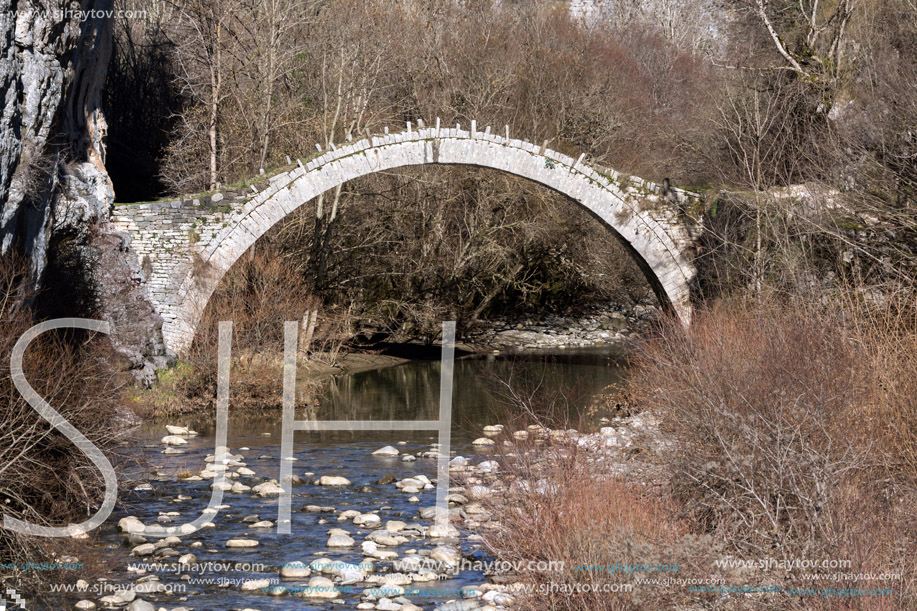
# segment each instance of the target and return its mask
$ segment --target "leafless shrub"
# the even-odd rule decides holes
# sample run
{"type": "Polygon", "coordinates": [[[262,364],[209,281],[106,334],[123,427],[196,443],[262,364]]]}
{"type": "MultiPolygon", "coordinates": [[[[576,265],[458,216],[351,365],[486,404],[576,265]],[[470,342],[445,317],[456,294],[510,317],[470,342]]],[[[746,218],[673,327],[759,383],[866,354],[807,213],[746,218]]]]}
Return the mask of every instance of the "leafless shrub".
{"type": "MultiPolygon", "coordinates": [[[[686,507],[689,515],[741,558],[841,558],[853,561],[853,572],[888,572],[904,574],[903,588],[894,587],[894,597],[880,602],[890,609],[913,596],[913,561],[900,552],[917,542],[913,519],[904,507],[913,500],[913,400],[909,380],[913,379],[914,348],[899,320],[877,317],[864,318],[861,309],[824,308],[765,300],[756,302],[726,301],[701,311],[688,331],[672,325],[646,344],[638,360],[631,386],[640,407],[663,412],[665,431],[677,445],[666,459],[675,498],[686,507]],[[893,528],[898,541],[881,533],[893,528]]],[[[876,601],[847,601],[856,608],[876,608],[876,601]]],[[[805,601],[826,608],[837,608],[837,601],[805,601]]]]}
{"type": "MultiPolygon", "coordinates": [[[[9,367],[11,351],[23,333],[34,324],[31,311],[23,306],[19,281],[26,276],[26,262],[7,257],[0,261],[0,358],[5,366],[0,371],[0,393],[4,398],[0,436],[0,505],[4,514],[40,525],[62,526],[87,519],[98,507],[104,486],[101,474],[84,454],[40,417],[15,389],[9,367]]],[[[113,358],[108,340],[46,333],[34,341],[24,357],[25,378],[48,403],[106,454],[111,454],[117,441],[115,431],[121,384],[108,363],[113,358]]],[[[23,536],[6,529],[0,529],[0,562],[10,563],[43,561],[47,556],[70,552],[71,543],[23,536]]],[[[12,587],[37,594],[41,582],[54,576],[36,571],[11,570],[2,576],[12,587]]]]}

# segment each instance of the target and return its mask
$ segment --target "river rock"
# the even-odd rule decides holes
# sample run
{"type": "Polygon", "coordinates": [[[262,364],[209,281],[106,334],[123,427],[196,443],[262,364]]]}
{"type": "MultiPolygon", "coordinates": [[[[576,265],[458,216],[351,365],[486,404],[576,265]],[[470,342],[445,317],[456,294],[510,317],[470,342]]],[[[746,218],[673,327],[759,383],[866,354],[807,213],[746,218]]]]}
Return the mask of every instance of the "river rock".
{"type": "Polygon", "coordinates": [[[196,436],[198,433],[192,430],[187,427],[176,426],[170,425],[166,425],[165,427],[169,435],[180,436],[196,436]]]}
{"type": "Polygon", "coordinates": [[[344,534],[337,533],[330,536],[327,543],[327,547],[351,547],[355,545],[355,540],[348,535],[344,534]]]}
{"type": "Polygon", "coordinates": [[[136,599],[127,606],[127,611],[156,611],[156,607],[152,604],[142,599],[136,599]]]}
{"type": "Polygon", "coordinates": [[[391,547],[395,547],[409,540],[404,537],[396,536],[394,534],[384,530],[378,530],[380,531],[375,531],[368,536],[367,539],[379,545],[391,547]]]}
{"type": "Polygon", "coordinates": [[[278,496],[284,492],[283,488],[279,486],[276,482],[271,481],[256,485],[252,489],[252,491],[263,497],[272,496],[278,496]]]}
{"type": "Polygon", "coordinates": [[[353,520],[354,525],[361,526],[365,528],[377,528],[381,526],[381,519],[377,514],[369,513],[357,515],[353,520]]]}
{"type": "Polygon", "coordinates": [[[235,482],[230,486],[230,491],[234,493],[243,493],[251,490],[252,488],[239,482],[235,482]]]}
{"type": "Polygon", "coordinates": [[[399,450],[391,446],[386,446],[371,453],[376,456],[382,456],[386,457],[397,456],[400,454],[399,450]]]}
{"type": "Polygon", "coordinates": [[[329,573],[333,570],[334,563],[332,560],[326,557],[321,557],[313,561],[309,566],[312,571],[320,573],[329,573]]]}
{"type": "Polygon", "coordinates": [[[430,527],[426,533],[429,538],[456,538],[459,536],[459,532],[455,527],[448,524],[442,525],[437,524],[430,527]]]}
{"type": "Polygon", "coordinates": [[[225,545],[230,548],[246,548],[255,547],[259,545],[258,541],[249,539],[241,538],[235,538],[227,541],[225,545]]]}
{"type": "Polygon", "coordinates": [[[118,525],[119,530],[122,532],[137,534],[143,533],[145,529],[145,525],[137,518],[133,516],[129,516],[119,520],[118,525]]]}
{"type": "Polygon", "coordinates": [[[473,611],[481,608],[479,601],[471,599],[473,600],[456,600],[450,601],[436,607],[434,611],[473,611]]]}
{"type": "Polygon", "coordinates": [[[95,610],[97,607],[93,601],[84,599],[77,602],[74,606],[74,608],[79,610],[88,611],[95,610]]]}
{"type": "Polygon", "coordinates": [[[311,573],[311,570],[307,564],[301,561],[296,561],[294,562],[288,563],[281,567],[280,574],[280,578],[302,578],[309,577],[311,573]]]}
{"type": "Polygon", "coordinates": [[[131,555],[136,556],[147,556],[153,554],[157,549],[154,544],[147,543],[136,546],[131,552],[131,555]]]}
{"type": "Polygon", "coordinates": [[[186,439],[176,435],[169,435],[161,438],[161,443],[168,445],[178,446],[185,445],[188,443],[186,439]]]}
{"type": "Polygon", "coordinates": [[[131,602],[136,598],[136,594],[133,590],[127,589],[121,589],[111,595],[101,597],[99,601],[105,605],[120,606],[126,605],[127,603],[131,602]]]}
{"type": "Polygon", "coordinates": [[[383,597],[395,597],[404,595],[405,591],[403,587],[390,583],[384,583],[374,589],[376,595],[383,597]]]}
{"type": "Polygon", "coordinates": [[[340,577],[342,585],[348,585],[364,581],[366,580],[366,575],[362,569],[358,566],[353,564],[344,563],[339,566],[336,566],[333,572],[340,577]]]}
{"type": "Polygon", "coordinates": [[[487,438],[483,437],[477,439],[472,442],[472,445],[479,446],[491,446],[495,444],[494,440],[487,438]]]}
{"type": "Polygon", "coordinates": [[[315,576],[310,579],[307,587],[302,589],[301,596],[305,598],[328,599],[338,598],[340,594],[330,579],[319,576],[315,576]]]}
{"type": "Polygon", "coordinates": [[[435,561],[446,565],[450,567],[454,567],[458,565],[461,560],[461,553],[456,547],[439,545],[430,552],[430,558],[435,561]]]}
{"type": "Polygon", "coordinates": [[[268,588],[271,584],[270,579],[260,579],[256,580],[248,580],[243,582],[239,588],[243,591],[255,591],[264,589],[268,588]]]}
{"type": "Polygon", "coordinates": [[[314,481],[316,485],[329,486],[347,486],[352,484],[347,478],[339,476],[322,476],[318,479],[314,481]]]}

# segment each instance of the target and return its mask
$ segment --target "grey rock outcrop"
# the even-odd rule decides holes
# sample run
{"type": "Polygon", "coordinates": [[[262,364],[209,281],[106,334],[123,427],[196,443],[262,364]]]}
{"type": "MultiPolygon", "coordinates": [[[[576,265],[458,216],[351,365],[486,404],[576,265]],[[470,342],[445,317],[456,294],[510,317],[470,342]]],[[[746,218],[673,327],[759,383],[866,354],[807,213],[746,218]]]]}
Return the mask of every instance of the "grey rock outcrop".
{"type": "Polygon", "coordinates": [[[150,305],[142,285],[142,269],[129,248],[129,239],[109,223],[115,190],[106,172],[104,138],[108,128],[99,105],[111,51],[113,0],[83,0],[78,10],[66,0],[0,0],[0,113],[3,127],[0,131],[0,256],[16,252],[28,260],[34,284],[45,288],[57,305],[54,315],[102,318],[112,323],[112,342],[135,378],[147,384],[155,377],[155,368],[165,365],[172,357],[163,344],[160,317],[150,305]],[[48,280],[50,274],[56,280],[67,278],[66,288],[48,280]]]}

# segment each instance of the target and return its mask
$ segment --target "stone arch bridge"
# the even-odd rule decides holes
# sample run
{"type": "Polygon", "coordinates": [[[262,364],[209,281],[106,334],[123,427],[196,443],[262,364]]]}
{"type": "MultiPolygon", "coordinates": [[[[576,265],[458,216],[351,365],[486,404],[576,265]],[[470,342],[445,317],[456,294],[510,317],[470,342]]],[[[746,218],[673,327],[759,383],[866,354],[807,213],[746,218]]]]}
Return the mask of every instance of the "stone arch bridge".
{"type": "Polygon", "coordinates": [[[660,185],[584,164],[584,154],[577,159],[525,141],[509,138],[509,129],[499,136],[488,128],[479,132],[473,120],[469,130],[436,126],[417,129],[371,137],[333,149],[270,178],[267,187],[247,193],[219,192],[207,197],[165,202],[116,206],[110,220],[130,236],[130,248],[141,263],[147,296],[163,320],[163,336],[166,346],[179,354],[189,347],[206,304],[225,273],[256,240],[296,208],[340,184],[376,172],[412,165],[433,164],[468,165],[495,169],[531,180],[565,195],[601,220],[628,248],[644,272],[661,303],[669,307],[687,324],[692,316],[691,285],[696,272],[692,262],[700,229],[688,213],[698,201],[698,195],[677,189],[664,190],[660,185]]]}

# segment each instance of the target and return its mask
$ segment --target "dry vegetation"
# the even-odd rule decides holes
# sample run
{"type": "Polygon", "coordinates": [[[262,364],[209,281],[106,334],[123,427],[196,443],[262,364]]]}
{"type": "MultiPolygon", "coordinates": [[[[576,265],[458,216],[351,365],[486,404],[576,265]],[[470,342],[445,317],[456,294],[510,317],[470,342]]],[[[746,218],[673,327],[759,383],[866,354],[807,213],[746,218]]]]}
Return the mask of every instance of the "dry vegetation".
{"type": "MultiPolygon", "coordinates": [[[[4,515],[40,525],[61,526],[85,520],[98,509],[104,487],[102,475],[84,454],[37,413],[15,389],[9,366],[12,349],[23,333],[34,324],[32,314],[24,303],[28,296],[21,294],[28,268],[26,262],[7,257],[0,261],[0,362],[0,395],[3,399],[0,433],[0,506],[4,515]]],[[[112,435],[119,412],[119,398],[123,383],[113,372],[110,364],[113,358],[110,344],[104,339],[48,333],[36,338],[24,356],[25,378],[47,402],[109,457],[116,455],[117,436],[112,435]]],[[[0,563],[23,562],[46,562],[72,551],[71,541],[27,537],[6,529],[0,529],[0,563]]],[[[30,591],[42,581],[54,578],[58,574],[31,570],[4,570],[3,577],[12,579],[22,591],[30,591]]]]}
{"type": "MultiPolygon", "coordinates": [[[[915,597],[914,549],[917,544],[917,525],[912,508],[917,500],[913,454],[917,430],[917,402],[911,386],[917,377],[914,302],[900,303],[879,311],[853,299],[834,303],[827,309],[808,304],[734,300],[703,309],[688,332],[672,325],[646,344],[638,358],[630,388],[638,407],[663,413],[663,432],[677,444],[671,454],[664,457],[672,494],[696,528],[716,538],[737,558],[811,558],[852,560],[851,573],[899,573],[904,580],[892,582],[893,597],[851,599],[844,608],[905,608],[915,597]]],[[[837,601],[805,600],[805,608],[839,608],[837,601]]],[[[873,581],[855,587],[890,587],[873,581]]],[[[798,582],[796,587],[817,587],[798,582]]]]}

